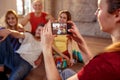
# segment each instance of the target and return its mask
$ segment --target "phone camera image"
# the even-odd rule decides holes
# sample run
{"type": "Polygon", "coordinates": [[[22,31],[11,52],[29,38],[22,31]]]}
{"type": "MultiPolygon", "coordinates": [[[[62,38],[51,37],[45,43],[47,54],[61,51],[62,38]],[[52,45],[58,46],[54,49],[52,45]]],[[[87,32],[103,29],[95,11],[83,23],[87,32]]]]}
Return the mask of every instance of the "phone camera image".
{"type": "Polygon", "coordinates": [[[52,33],[58,35],[63,35],[67,34],[67,24],[65,23],[52,23],[52,33]]]}

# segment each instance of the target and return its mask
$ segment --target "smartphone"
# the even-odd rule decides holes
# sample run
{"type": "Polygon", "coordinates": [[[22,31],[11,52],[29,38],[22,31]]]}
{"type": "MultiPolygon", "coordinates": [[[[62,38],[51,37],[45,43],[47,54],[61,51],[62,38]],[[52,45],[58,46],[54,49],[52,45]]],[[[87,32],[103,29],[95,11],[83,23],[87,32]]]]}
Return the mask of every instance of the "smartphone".
{"type": "Polygon", "coordinates": [[[68,32],[68,28],[69,30],[71,28],[71,24],[67,23],[61,23],[55,22],[51,24],[53,36],[54,34],[57,35],[61,35],[70,34],[70,32],[68,32]]]}
{"type": "Polygon", "coordinates": [[[70,32],[68,32],[68,29],[71,29],[72,25],[71,23],[67,23],[67,34],[73,34],[70,32]]]}

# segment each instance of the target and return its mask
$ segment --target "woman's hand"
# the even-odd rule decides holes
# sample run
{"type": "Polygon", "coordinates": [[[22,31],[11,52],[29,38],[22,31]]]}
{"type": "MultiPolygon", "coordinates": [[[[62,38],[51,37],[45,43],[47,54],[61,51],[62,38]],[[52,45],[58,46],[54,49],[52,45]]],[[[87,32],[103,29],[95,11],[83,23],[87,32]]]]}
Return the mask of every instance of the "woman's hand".
{"type": "Polygon", "coordinates": [[[45,65],[45,69],[47,77],[47,79],[52,80],[61,80],[61,78],[55,64],[54,59],[52,53],[52,48],[54,36],[52,34],[51,26],[51,22],[49,21],[44,27],[41,31],[41,42],[43,53],[44,61],[45,65]],[[52,71],[52,75],[51,73],[52,71]]]}
{"type": "Polygon", "coordinates": [[[70,36],[71,38],[72,36],[72,39],[76,41],[78,46],[81,51],[83,59],[86,65],[88,63],[90,59],[92,59],[93,56],[90,51],[84,39],[80,33],[76,25],[75,26],[75,22],[74,24],[72,21],[68,22],[72,24],[72,28],[68,30],[68,31],[72,33],[70,36]]]}
{"type": "Polygon", "coordinates": [[[0,37],[0,42],[4,41],[6,38],[10,33],[11,32],[7,29],[1,29],[0,31],[0,35],[1,39],[0,37]]]}
{"type": "Polygon", "coordinates": [[[43,46],[44,44],[43,49],[47,47],[50,48],[48,47],[52,47],[54,36],[52,34],[51,26],[51,22],[49,21],[44,27],[41,31],[41,43],[43,46]]]}
{"type": "Polygon", "coordinates": [[[71,38],[77,42],[84,42],[84,40],[77,27],[74,22],[70,21],[68,22],[72,24],[71,30],[70,28],[68,31],[69,32],[73,34],[69,34],[71,35],[68,37],[73,37],[71,38]]]}

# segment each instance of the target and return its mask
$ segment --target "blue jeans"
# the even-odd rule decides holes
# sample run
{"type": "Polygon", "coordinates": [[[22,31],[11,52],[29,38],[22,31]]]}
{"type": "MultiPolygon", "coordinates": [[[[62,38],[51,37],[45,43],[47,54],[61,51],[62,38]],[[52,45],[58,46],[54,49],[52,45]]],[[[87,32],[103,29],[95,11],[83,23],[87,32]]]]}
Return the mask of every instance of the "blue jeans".
{"type": "Polygon", "coordinates": [[[71,69],[67,69],[63,70],[60,74],[60,75],[62,79],[62,80],[66,80],[67,79],[77,73],[71,69]]]}
{"type": "Polygon", "coordinates": [[[10,75],[9,80],[24,80],[24,79],[29,72],[30,70],[31,72],[32,67],[28,62],[21,58],[19,54],[15,53],[12,47],[11,46],[10,40],[9,36],[2,42],[0,42],[0,64],[3,64],[12,70],[12,73],[10,75]]]}

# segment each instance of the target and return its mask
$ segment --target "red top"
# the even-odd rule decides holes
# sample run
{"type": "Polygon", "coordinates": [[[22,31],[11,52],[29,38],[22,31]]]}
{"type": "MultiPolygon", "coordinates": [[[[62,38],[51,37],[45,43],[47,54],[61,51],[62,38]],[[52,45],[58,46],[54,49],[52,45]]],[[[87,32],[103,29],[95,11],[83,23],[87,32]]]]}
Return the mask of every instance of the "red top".
{"type": "Polygon", "coordinates": [[[34,33],[35,33],[35,31],[38,25],[41,24],[46,24],[47,22],[46,18],[47,14],[43,12],[42,12],[40,17],[36,17],[34,14],[34,12],[31,12],[30,15],[30,23],[32,27],[31,30],[32,28],[31,32],[34,33]]]}
{"type": "Polygon", "coordinates": [[[120,80],[120,52],[107,52],[109,53],[104,53],[97,56],[88,63],[82,70],[78,72],[78,76],[79,80],[120,80]]]}

